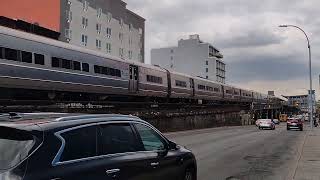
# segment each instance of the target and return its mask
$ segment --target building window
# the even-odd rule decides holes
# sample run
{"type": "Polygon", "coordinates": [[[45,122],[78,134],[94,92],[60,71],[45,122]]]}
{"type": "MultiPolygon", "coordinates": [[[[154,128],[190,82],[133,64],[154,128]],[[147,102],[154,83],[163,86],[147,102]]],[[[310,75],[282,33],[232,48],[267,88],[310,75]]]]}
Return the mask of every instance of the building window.
{"type": "Polygon", "coordinates": [[[97,10],[97,17],[100,18],[102,14],[102,10],[103,9],[99,8],[97,10]]]}
{"type": "Polygon", "coordinates": [[[96,39],[96,48],[100,50],[101,48],[101,40],[96,39]]]}
{"type": "Polygon", "coordinates": [[[122,43],[123,39],[123,33],[119,33],[119,39],[122,43]]]}
{"type": "Polygon", "coordinates": [[[68,29],[66,29],[65,32],[65,37],[69,39],[72,39],[72,30],[68,29]]]}
{"type": "Polygon", "coordinates": [[[133,25],[131,24],[129,24],[129,31],[131,32],[133,29],[133,25]]]}
{"type": "Polygon", "coordinates": [[[128,55],[129,59],[132,59],[133,53],[130,49],[128,52],[128,55]]]}
{"type": "Polygon", "coordinates": [[[208,73],[208,68],[206,68],[206,72],[208,73]]]}
{"type": "Polygon", "coordinates": [[[111,51],[111,43],[106,43],[106,49],[107,53],[109,53],[110,55],[111,51]]]}
{"type": "Polygon", "coordinates": [[[112,32],[111,28],[106,28],[107,38],[110,39],[112,34],[112,32]]]}
{"type": "Polygon", "coordinates": [[[147,75],[147,81],[150,82],[160,84],[162,84],[162,79],[163,78],[150,75],[147,75]]]}
{"type": "Polygon", "coordinates": [[[85,0],[82,1],[83,5],[83,11],[88,11],[89,2],[88,2],[85,0]]]}
{"type": "Polygon", "coordinates": [[[171,48],[170,53],[174,53],[174,50],[172,49],[171,48]]]}
{"type": "Polygon", "coordinates": [[[141,61],[143,61],[143,56],[140,52],[138,55],[138,59],[141,61]]]}
{"type": "Polygon", "coordinates": [[[208,76],[206,76],[206,79],[208,79],[208,76]]]}
{"type": "Polygon", "coordinates": [[[67,21],[69,24],[72,20],[72,11],[67,10],[66,13],[67,19],[67,21]]]}
{"type": "Polygon", "coordinates": [[[173,60],[173,56],[172,57],[171,55],[170,60],[173,60]]]}
{"type": "Polygon", "coordinates": [[[112,15],[109,11],[107,14],[107,22],[111,22],[112,18],[112,15]]]}
{"type": "Polygon", "coordinates": [[[88,19],[84,17],[82,17],[82,25],[84,29],[88,27],[88,19]]]}
{"type": "Polygon", "coordinates": [[[139,28],[139,35],[142,35],[143,33],[143,32],[142,28],[139,28]]]}
{"type": "Polygon", "coordinates": [[[83,46],[87,46],[88,38],[88,36],[86,35],[82,35],[82,41],[81,41],[83,46]]]}
{"type": "Polygon", "coordinates": [[[123,28],[124,24],[122,17],[119,22],[120,26],[120,28],[123,28]]]}
{"type": "Polygon", "coordinates": [[[132,44],[132,39],[133,38],[129,37],[129,46],[133,45],[132,44]]]}
{"type": "Polygon", "coordinates": [[[206,61],[206,65],[208,65],[208,61],[206,61]]]}
{"type": "Polygon", "coordinates": [[[97,34],[100,34],[101,33],[101,29],[102,25],[98,23],[97,22],[96,27],[97,34]]]}
{"type": "Polygon", "coordinates": [[[122,59],[124,55],[124,49],[123,48],[119,48],[119,55],[122,59]]]}

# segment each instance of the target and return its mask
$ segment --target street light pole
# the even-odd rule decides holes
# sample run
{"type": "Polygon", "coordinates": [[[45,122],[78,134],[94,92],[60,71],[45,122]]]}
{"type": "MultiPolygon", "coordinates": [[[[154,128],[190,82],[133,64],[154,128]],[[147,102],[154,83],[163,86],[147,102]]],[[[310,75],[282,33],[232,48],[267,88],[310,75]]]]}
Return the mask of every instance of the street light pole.
{"type": "Polygon", "coordinates": [[[309,57],[309,77],[310,83],[309,81],[310,85],[310,96],[308,92],[309,98],[309,109],[310,107],[309,111],[310,112],[309,114],[309,118],[311,129],[313,129],[313,107],[312,96],[313,92],[312,85],[312,77],[311,60],[311,48],[309,39],[307,35],[303,29],[297,26],[293,25],[281,25],[278,27],[293,27],[298,29],[302,32],[303,32],[306,38],[308,43],[309,57]]]}

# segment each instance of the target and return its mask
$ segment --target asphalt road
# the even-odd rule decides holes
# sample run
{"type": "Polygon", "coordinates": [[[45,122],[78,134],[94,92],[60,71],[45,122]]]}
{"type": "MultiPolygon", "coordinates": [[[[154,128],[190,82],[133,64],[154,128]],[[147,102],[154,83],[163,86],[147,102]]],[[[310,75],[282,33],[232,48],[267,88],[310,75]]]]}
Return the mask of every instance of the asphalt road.
{"type": "Polygon", "coordinates": [[[276,130],[258,130],[256,126],[229,127],[210,129],[172,133],[165,135],[170,139],[192,150],[196,156],[198,167],[198,179],[202,180],[282,180],[291,179],[295,173],[306,133],[305,131],[287,131],[284,123],[276,127],[276,130]]]}

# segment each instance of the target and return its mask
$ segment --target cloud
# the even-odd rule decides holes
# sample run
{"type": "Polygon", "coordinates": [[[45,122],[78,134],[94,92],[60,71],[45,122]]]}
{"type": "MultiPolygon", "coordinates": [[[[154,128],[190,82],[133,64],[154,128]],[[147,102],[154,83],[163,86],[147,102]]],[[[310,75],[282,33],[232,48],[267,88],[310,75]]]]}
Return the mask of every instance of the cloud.
{"type": "Polygon", "coordinates": [[[235,33],[230,36],[226,37],[220,36],[215,40],[216,44],[221,48],[242,48],[255,47],[266,46],[275,44],[279,44],[287,38],[283,36],[279,36],[273,32],[265,29],[257,29],[255,30],[251,30],[247,32],[243,33],[235,33]]]}
{"type": "Polygon", "coordinates": [[[190,34],[199,34],[202,40],[211,43],[221,51],[224,56],[224,60],[227,65],[227,81],[241,85],[246,85],[253,89],[260,89],[264,83],[269,87],[278,88],[279,85],[290,87],[290,89],[297,89],[305,87],[304,82],[308,82],[307,78],[308,70],[308,55],[306,41],[304,35],[296,29],[290,28],[279,28],[278,25],[283,24],[292,24],[300,26],[307,32],[311,40],[313,64],[314,86],[318,90],[320,67],[320,47],[320,23],[318,7],[320,7],[320,0],[272,0],[264,1],[242,0],[164,0],[160,1],[150,0],[126,0],[129,9],[130,9],[146,18],[146,62],[150,64],[150,49],[168,46],[176,46],[179,39],[186,38],[190,34]]]}

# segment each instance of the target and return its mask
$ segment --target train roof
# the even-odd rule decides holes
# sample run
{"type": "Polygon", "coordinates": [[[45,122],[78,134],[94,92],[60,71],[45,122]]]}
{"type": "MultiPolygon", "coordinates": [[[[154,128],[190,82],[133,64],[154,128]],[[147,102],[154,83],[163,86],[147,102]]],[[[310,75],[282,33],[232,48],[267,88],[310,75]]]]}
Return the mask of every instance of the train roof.
{"type": "MultiPolygon", "coordinates": [[[[9,28],[2,26],[0,26],[0,34],[4,34],[10,36],[17,37],[22,39],[29,40],[36,42],[48,44],[54,46],[72,50],[88,54],[105,58],[115,60],[121,62],[128,63],[139,66],[147,68],[151,68],[160,71],[166,71],[166,69],[162,67],[133,61],[126,61],[120,58],[103,53],[98,51],[92,50],[78,46],[67,43],[53,39],[29,33],[14,29],[9,28]]],[[[171,73],[184,76],[195,79],[199,80],[213,83],[221,85],[239,89],[242,89],[238,87],[232,85],[226,84],[224,84],[206,79],[189,75],[169,70],[171,73]]],[[[254,91],[243,89],[243,90],[254,92],[256,91],[254,91]]]]}
{"type": "Polygon", "coordinates": [[[9,28],[2,26],[0,26],[0,34],[3,34],[27,40],[30,40],[36,42],[43,43],[54,46],[72,50],[88,54],[105,58],[114,60],[139,66],[149,68],[153,68],[160,71],[164,71],[164,69],[151,65],[139,62],[131,61],[126,61],[120,58],[113,56],[97,51],[86,48],[79,46],[74,45],[64,42],[38,35],[14,29],[9,28]]]}

